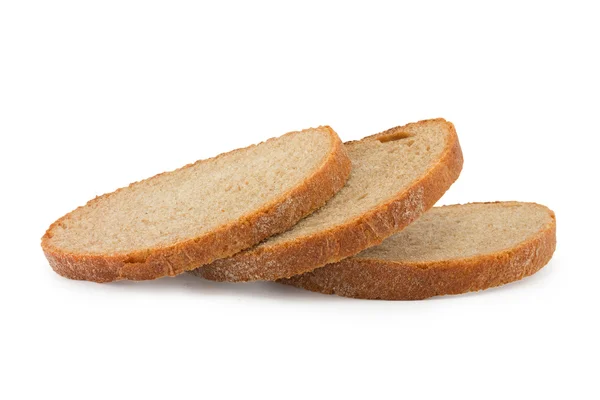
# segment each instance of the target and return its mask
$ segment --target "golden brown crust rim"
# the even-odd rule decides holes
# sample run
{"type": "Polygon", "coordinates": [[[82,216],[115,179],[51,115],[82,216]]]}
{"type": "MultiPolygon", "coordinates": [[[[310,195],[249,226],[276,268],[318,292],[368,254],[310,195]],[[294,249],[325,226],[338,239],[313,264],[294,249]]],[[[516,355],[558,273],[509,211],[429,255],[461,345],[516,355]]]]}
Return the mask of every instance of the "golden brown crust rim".
{"type": "MultiPolygon", "coordinates": [[[[350,174],[351,162],[341,141],[335,132],[329,127],[325,127],[329,133],[332,143],[331,151],[320,166],[301,183],[260,209],[238,221],[224,225],[202,236],[169,246],[117,255],[90,255],[73,253],[56,248],[49,242],[54,228],[70,215],[69,213],[51,225],[42,239],[42,248],[51,266],[58,274],[71,279],[105,282],[127,279],[132,280],[150,280],[166,276],[174,276],[224,257],[228,257],[257,244],[268,237],[289,229],[305,216],[313,212],[324,204],[343,187],[350,174]]],[[[90,201],[86,206],[115,193],[115,191],[90,201]]],[[[215,158],[198,161],[207,162],[215,158]]],[[[189,164],[182,168],[187,168],[195,164],[189,164]]],[[[302,132],[293,132],[289,134],[297,134],[302,132]]]]}
{"type": "Polygon", "coordinates": [[[419,300],[435,296],[457,294],[483,290],[513,282],[534,274],[549,262],[556,248],[556,222],[554,213],[548,209],[552,219],[548,225],[527,240],[512,248],[498,252],[467,258],[426,263],[398,262],[371,259],[349,258],[305,274],[278,281],[279,282],[315,292],[364,299],[397,300],[419,300]]]}
{"type": "Polygon", "coordinates": [[[211,280],[235,282],[261,280],[275,280],[295,276],[354,255],[367,248],[379,244],[386,238],[403,229],[432,207],[436,203],[459,176],[463,163],[462,151],[453,124],[442,119],[422,121],[393,129],[365,138],[366,139],[389,135],[394,131],[401,131],[415,125],[437,122],[445,124],[448,130],[446,146],[438,162],[409,188],[399,194],[394,198],[347,224],[287,243],[246,251],[229,258],[218,260],[211,264],[195,270],[191,273],[211,280]]]}

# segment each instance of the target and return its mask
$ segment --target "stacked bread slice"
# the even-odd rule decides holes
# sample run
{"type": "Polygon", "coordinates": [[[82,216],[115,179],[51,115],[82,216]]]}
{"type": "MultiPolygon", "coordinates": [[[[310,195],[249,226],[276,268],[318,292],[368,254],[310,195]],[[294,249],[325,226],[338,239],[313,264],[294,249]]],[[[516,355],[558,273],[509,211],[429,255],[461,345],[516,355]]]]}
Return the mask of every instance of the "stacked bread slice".
{"type": "Polygon", "coordinates": [[[556,245],[556,225],[554,213],[546,207],[532,203],[501,202],[497,203],[477,203],[433,208],[420,219],[378,246],[370,248],[357,255],[319,269],[280,282],[318,292],[358,298],[398,300],[417,300],[439,295],[456,294],[486,289],[518,280],[533,274],[549,262],[556,245]]]}
{"type": "Polygon", "coordinates": [[[344,144],[329,127],[293,132],[249,148],[238,150],[142,181],[93,200],[55,222],[44,235],[41,246],[56,272],[69,278],[105,282],[123,279],[141,280],[172,276],[188,271],[211,280],[234,282],[260,280],[277,281],[314,291],[371,299],[414,299],[479,290],[513,281],[534,273],[549,261],[555,247],[555,215],[544,206],[522,203],[477,204],[436,208],[429,211],[458,177],[464,161],[454,125],[442,119],[417,122],[344,144]]]}
{"type": "Polygon", "coordinates": [[[345,185],[351,168],[347,152],[336,133],[327,126],[287,134],[260,144],[187,165],[177,170],[158,175],[96,198],[53,223],[42,239],[43,250],[55,271],[68,278],[105,282],[123,279],[144,280],[176,275],[221,258],[231,256],[293,226],[301,219],[320,207],[345,185]]]}
{"type": "Polygon", "coordinates": [[[352,171],[346,185],[325,206],[301,221],[292,229],[269,239],[259,245],[229,258],[219,260],[193,271],[199,275],[213,280],[226,281],[275,280],[307,272],[356,254],[365,249],[380,243],[386,238],[404,228],[433,206],[459,176],[463,162],[461,150],[453,125],[443,120],[431,120],[396,128],[353,142],[346,143],[345,147],[352,162],[352,171]]]}

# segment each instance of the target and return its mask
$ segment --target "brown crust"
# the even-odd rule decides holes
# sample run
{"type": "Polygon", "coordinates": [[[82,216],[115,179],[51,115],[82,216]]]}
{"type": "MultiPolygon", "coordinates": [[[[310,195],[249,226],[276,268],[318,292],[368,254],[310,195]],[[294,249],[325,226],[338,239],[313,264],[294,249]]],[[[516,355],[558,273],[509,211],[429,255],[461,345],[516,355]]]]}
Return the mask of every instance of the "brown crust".
{"type": "Polygon", "coordinates": [[[306,274],[279,281],[278,282],[325,294],[336,294],[341,296],[364,299],[399,300],[418,300],[441,295],[458,294],[482,290],[516,281],[535,273],[548,263],[556,249],[556,222],[554,212],[548,210],[552,220],[548,225],[525,241],[514,247],[498,252],[466,258],[425,263],[409,262],[395,262],[387,260],[349,258],[335,264],[329,265],[306,274]]]}
{"type": "MultiPolygon", "coordinates": [[[[332,143],[331,151],[320,166],[302,182],[270,203],[239,220],[220,227],[202,236],[166,247],[154,248],[125,254],[109,255],[79,254],[61,250],[50,243],[53,229],[62,223],[70,214],[66,215],[51,225],[42,239],[42,248],[51,266],[58,274],[71,279],[105,282],[127,279],[132,280],[150,280],[165,276],[174,276],[217,259],[230,256],[242,250],[253,246],[270,236],[288,230],[300,220],[320,207],[343,187],[350,174],[351,162],[341,141],[335,132],[329,127],[325,127],[329,133],[332,143]]],[[[113,192],[96,198],[88,202],[87,206],[115,193],[113,192]]],[[[294,135],[302,132],[292,132],[287,135],[294,135]]],[[[196,162],[208,162],[214,158],[196,162]]],[[[182,168],[188,168],[194,164],[189,164],[182,168]]],[[[216,156],[221,157],[232,152],[216,156]]]]}
{"type": "Polygon", "coordinates": [[[380,138],[394,135],[423,124],[436,123],[444,123],[448,130],[446,146],[438,162],[417,181],[412,186],[368,213],[363,215],[344,225],[287,243],[245,251],[230,258],[218,260],[212,264],[196,269],[192,273],[210,280],[235,282],[259,280],[275,280],[295,276],[354,255],[367,248],[379,244],[386,238],[406,227],[434,205],[458,177],[463,166],[463,157],[454,125],[442,119],[422,121],[391,129],[361,140],[376,140],[380,138]]]}

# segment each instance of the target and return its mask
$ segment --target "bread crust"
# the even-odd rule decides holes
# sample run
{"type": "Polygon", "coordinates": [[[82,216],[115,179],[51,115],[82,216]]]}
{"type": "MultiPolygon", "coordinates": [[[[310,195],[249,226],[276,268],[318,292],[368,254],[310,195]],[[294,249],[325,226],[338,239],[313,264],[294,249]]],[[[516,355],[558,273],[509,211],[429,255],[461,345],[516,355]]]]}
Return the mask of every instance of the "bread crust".
{"type": "Polygon", "coordinates": [[[384,239],[401,230],[414,221],[436,203],[459,176],[463,163],[462,153],[454,125],[442,119],[422,121],[391,129],[381,133],[367,137],[361,140],[375,140],[425,124],[436,123],[444,123],[448,131],[446,145],[438,162],[410,187],[371,211],[343,225],[286,243],[249,250],[194,270],[192,273],[210,280],[236,282],[260,280],[275,280],[295,276],[354,255],[367,248],[380,244],[384,239]]]}
{"type": "MultiPolygon", "coordinates": [[[[168,246],[158,247],[122,254],[108,255],[80,254],[63,250],[54,246],[50,242],[53,230],[63,222],[71,213],[64,216],[51,225],[42,238],[41,244],[45,255],[53,269],[59,274],[70,279],[106,282],[121,280],[150,280],[166,276],[174,276],[202,265],[210,263],[217,259],[231,256],[260,242],[268,237],[289,229],[301,219],[320,207],[343,187],[350,174],[351,162],[341,141],[337,135],[330,127],[326,126],[331,142],[331,150],[320,166],[295,187],[284,193],[268,204],[236,221],[221,226],[201,236],[168,246]]],[[[183,167],[188,168],[198,163],[208,162],[224,155],[244,150],[238,149],[211,159],[201,160],[183,167]]],[[[87,203],[85,207],[126,188],[122,188],[114,192],[100,196],[87,203]]],[[[302,132],[292,132],[287,135],[299,134],[302,132]]]]}
{"type": "Polygon", "coordinates": [[[537,272],[550,261],[556,247],[556,223],[555,214],[548,209],[552,221],[531,237],[515,246],[501,251],[465,258],[431,262],[397,262],[388,260],[349,258],[305,274],[282,280],[278,282],[320,293],[363,299],[398,300],[419,300],[442,295],[458,294],[487,289],[520,280],[537,272]]]}

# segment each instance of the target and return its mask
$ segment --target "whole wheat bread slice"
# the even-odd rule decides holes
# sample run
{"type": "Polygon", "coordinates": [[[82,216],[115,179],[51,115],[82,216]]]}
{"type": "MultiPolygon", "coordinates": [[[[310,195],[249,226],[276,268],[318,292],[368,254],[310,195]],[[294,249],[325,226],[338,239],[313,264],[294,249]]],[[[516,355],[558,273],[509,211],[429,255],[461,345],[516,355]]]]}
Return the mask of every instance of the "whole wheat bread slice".
{"type": "Polygon", "coordinates": [[[519,280],[536,272],[550,261],[556,246],[556,223],[554,213],[546,207],[530,203],[504,202],[500,203],[478,203],[433,208],[421,218],[401,232],[389,238],[380,245],[366,250],[358,255],[307,273],[280,282],[317,292],[364,299],[415,300],[441,295],[456,294],[486,289],[519,280]]]}
{"type": "Polygon", "coordinates": [[[386,238],[402,229],[430,209],[457,178],[461,170],[463,159],[457,136],[453,124],[441,119],[423,121],[392,129],[345,145],[353,165],[351,175],[345,187],[322,208],[299,223],[292,229],[280,235],[270,238],[260,245],[229,258],[218,260],[192,272],[209,280],[224,281],[274,280],[300,274],[356,254],[369,247],[379,244],[386,238]]]}
{"type": "Polygon", "coordinates": [[[191,164],[177,170],[158,175],[96,198],[53,223],[42,238],[42,247],[50,264],[56,272],[68,278],[104,282],[123,279],[146,280],[175,275],[233,254],[257,244],[269,236],[285,231],[322,205],[344,186],[350,172],[351,164],[344,147],[336,133],[329,126],[286,134],[259,144],[191,164]]]}

